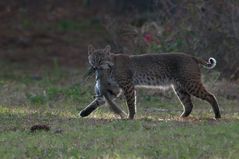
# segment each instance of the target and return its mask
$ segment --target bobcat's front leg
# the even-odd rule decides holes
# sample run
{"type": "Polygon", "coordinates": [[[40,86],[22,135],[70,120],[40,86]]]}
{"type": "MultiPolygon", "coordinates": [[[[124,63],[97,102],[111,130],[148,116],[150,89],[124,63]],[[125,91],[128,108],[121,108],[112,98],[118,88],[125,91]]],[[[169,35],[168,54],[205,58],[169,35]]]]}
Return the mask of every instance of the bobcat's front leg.
{"type": "Polygon", "coordinates": [[[134,119],[134,118],[136,111],[136,92],[133,84],[131,83],[133,82],[128,82],[121,85],[121,86],[124,92],[124,93],[127,103],[129,114],[128,119],[134,119]]]}

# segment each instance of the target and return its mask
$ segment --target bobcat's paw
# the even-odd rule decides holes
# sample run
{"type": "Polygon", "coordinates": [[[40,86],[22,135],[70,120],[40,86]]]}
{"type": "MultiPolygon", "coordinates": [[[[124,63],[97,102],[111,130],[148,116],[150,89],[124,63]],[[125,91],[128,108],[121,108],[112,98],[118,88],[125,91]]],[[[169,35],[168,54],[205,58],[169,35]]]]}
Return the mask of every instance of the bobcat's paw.
{"type": "Polygon", "coordinates": [[[133,120],[134,119],[134,115],[132,116],[133,115],[129,115],[128,118],[129,120],[133,120]]]}
{"type": "Polygon", "coordinates": [[[221,118],[221,114],[216,114],[215,117],[216,121],[217,120],[221,118]]]}

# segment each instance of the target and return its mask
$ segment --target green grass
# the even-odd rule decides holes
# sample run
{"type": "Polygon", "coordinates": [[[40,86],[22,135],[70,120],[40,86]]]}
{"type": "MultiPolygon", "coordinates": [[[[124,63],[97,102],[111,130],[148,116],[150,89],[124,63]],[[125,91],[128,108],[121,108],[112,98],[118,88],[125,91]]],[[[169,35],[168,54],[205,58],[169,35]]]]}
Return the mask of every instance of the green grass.
{"type": "MultiPolygon", "coordinates": [[[[0,63],[1,68],[0,91],[0,154],[1,158],[99,158],[105,159],[114,158],[118,159],[123,158],[190,158],[237,158],[239,155],[239,126],[238,101],[228,100],[226,98],[217,96],[222,109],[222,114],[223,118],[217,121],[213,120],[213,114],[209,105],[201,100],[193,99],[195,105],[192,115],[187,119],[183,119],[179,118],[182,108],[179,102],[172,92],[166,92],[159,96],[156,91],[142,89],[138,91],[138,106],[137,115],[135,120],[121,120],[110,112],[107,107],[102,107],[86,118],[81,118],[78,116],[79,110],[85,107],[93,98],[93,85],[94,79],[84,84],[80,82],[82,71],[69,69],[64,69],[58,66],[51,71],[40,70],[40,79],[35,79],[30,76],[35,72],[28,71],[23,67],[11,65],[7,67],[5,63],[0,63]],[[49,132],[39,131],[32,133],[30,131],[31,126],[36,124],[48,124],[51,128],[49,132]]],[[[120,105],[126,110],[126,106],[124,100],[119,100],[120,105]]]]}

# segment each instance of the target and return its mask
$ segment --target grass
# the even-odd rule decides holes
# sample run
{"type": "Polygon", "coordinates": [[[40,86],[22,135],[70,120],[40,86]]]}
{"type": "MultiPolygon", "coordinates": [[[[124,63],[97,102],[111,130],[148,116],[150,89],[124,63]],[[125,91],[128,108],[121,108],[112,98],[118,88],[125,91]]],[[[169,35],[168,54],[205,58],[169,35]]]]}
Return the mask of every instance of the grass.
{"type": "MultiPolygon", "coordinates": [[[[39,76],[42,78],[33,78],[34,71],[30,71],[26,72],[24,66],[20,67],[16,65],[6,65],[6,63],[0,63],[1,74],[0,85],[0,154],[1,158],[101,158],[103,159],[114,158],[118,159],[123,158],[138,159],[145,158],[214,158],[237,158],[239,154],[239,126],[238,101],[228,100],[225,97],[217,96],[222,109],[223,118],[217,121],[213,119],[213,114],[209,105],[202,101],[193,99],[195,104],[192,115],[186,119],[179,118],[182,108],[176,97],[170,92],[164,92],[159,96],[156,91],[148,90],[138,90],[138,110],[136,120],[121,120],[112,114],[107,107],[102,107],[86,118],[81,118],[78,116],[79,110],[85,107],[93,98],[93,80],[84,84],[80,82],[82,71],[71,69],[64,69],[58,66],[54,67],[53,72],[41,70],[39,76]],[[30,127],[36,124],[45,124],[51,127],[50,131],[38,131],[31,134],[30,127]]],[[[125,110],[126,104],[121,100],[119,102],[125,110]]]]}

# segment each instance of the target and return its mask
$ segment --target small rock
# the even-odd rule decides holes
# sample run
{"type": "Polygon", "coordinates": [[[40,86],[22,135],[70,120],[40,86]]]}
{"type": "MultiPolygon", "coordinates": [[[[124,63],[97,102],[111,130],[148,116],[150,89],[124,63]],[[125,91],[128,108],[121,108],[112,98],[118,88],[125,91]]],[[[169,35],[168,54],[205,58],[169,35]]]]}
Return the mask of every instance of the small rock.
{"type": "Polygon", "coordinates": [[[34,125],[30,128],[31,132],[37,132],[35,131],[40,130],[49,131],[50,129],[51,128],[47,125],[34,125]]]}

